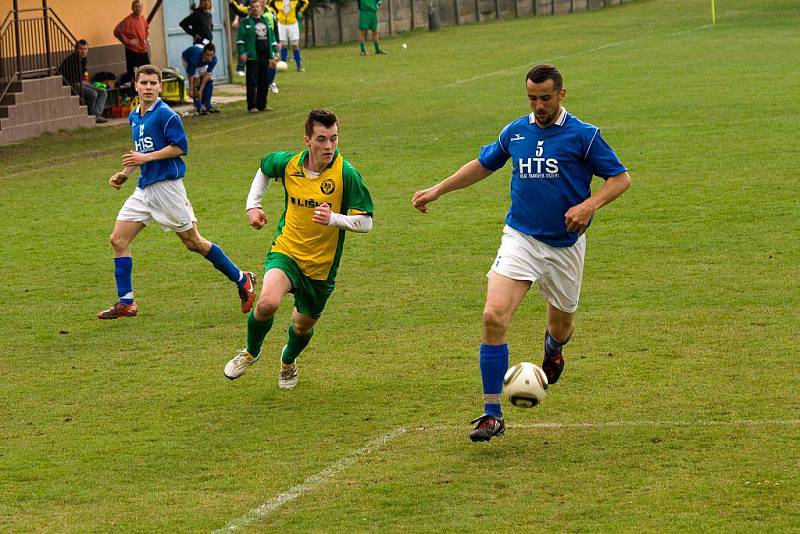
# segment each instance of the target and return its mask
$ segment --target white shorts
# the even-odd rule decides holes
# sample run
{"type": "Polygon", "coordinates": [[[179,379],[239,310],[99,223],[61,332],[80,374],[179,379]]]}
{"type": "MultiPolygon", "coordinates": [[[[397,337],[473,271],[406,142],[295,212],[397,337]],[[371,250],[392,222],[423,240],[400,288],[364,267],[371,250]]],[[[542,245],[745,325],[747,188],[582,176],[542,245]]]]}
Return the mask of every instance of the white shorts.
{"type": "Polygon", "coordinates": [[[188,199],[182,179],[171,179],[150,184],[144,189],[136,188],[134,192],[126,201],[117,215],[117,220],[135,222],[141,222],[148,226],[154,219],[164,231],[184,232],[191,229],[197,220],[193,211],[192,205],[188,199]]]}
{"type": "Polygon", "coordinates": [[[299,27],[298,23],[287,25],[278,22],[279,41],[281,45],[298,45],[300,40],[299,27]]]}
{"type": "Polygon", "coordinates": [[[581,286],[586,243],[585,234],[580,236],[576,243],[569,247],[554,247],[505,225],[501,245],[490,270],[511,279],[538,282],[540,291],[547,301],[556,308],[567,313],[573,313],[577,310],[581,286]]]}

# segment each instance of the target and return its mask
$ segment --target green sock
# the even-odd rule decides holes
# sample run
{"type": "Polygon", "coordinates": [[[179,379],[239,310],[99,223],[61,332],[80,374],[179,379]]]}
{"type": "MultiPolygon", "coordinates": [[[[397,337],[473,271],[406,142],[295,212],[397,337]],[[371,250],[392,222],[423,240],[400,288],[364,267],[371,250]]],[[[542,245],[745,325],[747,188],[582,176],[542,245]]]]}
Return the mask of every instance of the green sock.
{"type": "Polygon", "coordinates": [[[378,42],[377,42],[372,43],[374,44],[375,51],[378,52],[380,50],[380,46],[378,42]]]}
{"type": "Polygon", "coordinates": [[[289,365],[295,362],[296,359],[302,351],[307,346],[313,335],[313,327],[307,335],[301,336],[295,332],[291,324],[288,329],[288,342],[286,347],[282,354],[281,359],[282,363],[289,365]]]}
{"type": "Polygon", "coordinates": [[[363,43],[360,43],[360,50],[362,53],[366,53],[366,50],[365,43],[361,42],[363,43]]]}
{"type": "Polygon", "coordinates": [[[270,330],[273,324],[273,318],[270,318],[265,321],[260,321],[256,319],[252,310],[247,317],[247,351],[256,358],[260,354],[263,342],[267,334],[270,330]]]}

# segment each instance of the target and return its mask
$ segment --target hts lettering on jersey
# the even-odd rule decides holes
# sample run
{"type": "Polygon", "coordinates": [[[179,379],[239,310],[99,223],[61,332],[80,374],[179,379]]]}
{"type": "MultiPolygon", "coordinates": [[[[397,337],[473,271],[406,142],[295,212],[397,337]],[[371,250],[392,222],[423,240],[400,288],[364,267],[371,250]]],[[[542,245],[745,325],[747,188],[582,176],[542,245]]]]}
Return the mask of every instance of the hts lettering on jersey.
{"type": "Polygon", "coordinates": [[[548,179],[559,178],[559,167],[557,158],[542,158],[544,151],[543,145],[545,141],[539,140],[537,144],[535,155],[537,157],[529,158],[518,158],[518,169],[519,177],[523,179],[548,179]]]}

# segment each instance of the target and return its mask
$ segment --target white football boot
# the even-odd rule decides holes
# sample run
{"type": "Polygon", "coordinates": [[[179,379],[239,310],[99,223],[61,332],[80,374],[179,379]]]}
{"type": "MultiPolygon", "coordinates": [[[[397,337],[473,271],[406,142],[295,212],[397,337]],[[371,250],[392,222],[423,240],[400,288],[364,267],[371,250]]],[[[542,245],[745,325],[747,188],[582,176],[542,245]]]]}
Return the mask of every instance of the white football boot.
{"type": "Polygon", "coordinates": [[[249,366],[256,362],[258,358],[251,355],[245,348],[236,353],[238,354],[226,364],[224,371],[226,377],[231,380],[235,379],[243,375],[249,366]]]}

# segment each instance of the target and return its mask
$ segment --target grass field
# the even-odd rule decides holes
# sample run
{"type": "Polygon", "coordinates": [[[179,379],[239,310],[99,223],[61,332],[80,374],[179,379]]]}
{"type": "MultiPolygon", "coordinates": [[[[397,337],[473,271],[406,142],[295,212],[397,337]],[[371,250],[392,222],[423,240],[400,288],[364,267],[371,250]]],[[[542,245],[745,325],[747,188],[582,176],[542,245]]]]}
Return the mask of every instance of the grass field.
{"type": "MultiPolygon", "coordinates": [[[[246,115],[243,104],[226,106],[220,116],[186,119],[190,148],[186,184],[203,231],[243,267],[259,270],[274,227],[256,233],[245,224],[244,199],[262,154],[301,146],[303,117],[311,107],[330,107],[341,117],[341,151],[361,170],[376,202],[375,228],[369,235],[349,235],[335,291],[309,348],[300,356],[300,385],[288,393],[277,388],[277,360],[292,306],[286,301],[265,344],[265,357],[240,380],[227,382],[221,368],[244,345],[245,325],[233,286],[203,260],[182,249],[177,239],[152,227],[134,241],[134,286],[141,313],[136,319],[102,322],[93,316],[116,298],[108,234],[131,185],[116,193],[105,184],[131,143],[125,126],[55,135],[0,149],[0,375],[0,531],[248,531],[723,531],[800,531],[800,359],[798,355],[800,208],[798,166],[800,11],[795,0],[717,0],[717,26],[711,28],[708,1],[651,0],[580,14],[464,26],[384,40],[389,56],[360,58],[355,45],[305,50],[307,73],[282,75],[272,114],[246,115]],[[598,214],[590,230],[581,305],[564,375],[541,406],[529,412],[506,407],[507,435],[483,445],[467,441],[468,421],[481,413],[477,348],[487,269],[496,251],[508,201],[508,167],[470,189],[445,196],[423,217],[409,206],[412,193],[449,175],[528,107],[522,80],[530,65],[555,62],[565,75],[567,110],[597,125],[631,171],[633,188],[598,214]]],[[[534,291],[519,309],[509,334],[512,362],[540,359],[545,305],[534,291]]],[[[277,221],[284,198],[274,188],[267,193],[266,212],[277,221]]]]}

